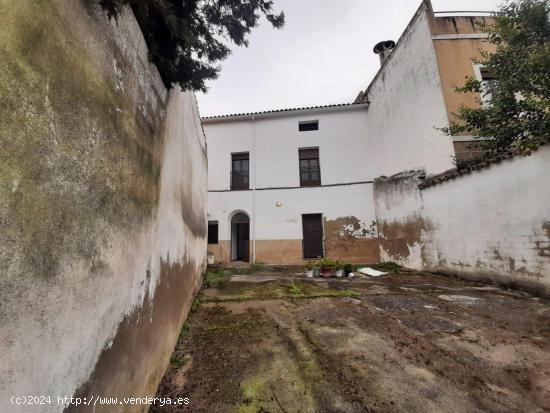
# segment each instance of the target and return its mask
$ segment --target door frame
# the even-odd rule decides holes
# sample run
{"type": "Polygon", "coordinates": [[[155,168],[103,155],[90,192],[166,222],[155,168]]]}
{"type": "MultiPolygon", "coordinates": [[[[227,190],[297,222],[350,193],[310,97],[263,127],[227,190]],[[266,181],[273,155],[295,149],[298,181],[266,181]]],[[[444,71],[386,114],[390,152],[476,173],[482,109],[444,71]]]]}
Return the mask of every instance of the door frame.
{"type": "Polygon", "coordinates": [[[241,210],[242,211],[236,211],[231,215],[230,224],[230,262],[239,261],[250,262],[250,217],[246,212],[241,210]],[[239,258],[239,253],[242,246],[241,234],[240,227],[242,225],[248,225],[248,244],[247,249],[246,256],[239,258]]]}
{"type": "Polygon", "coordinates": [[[324,217],[322,213],[307,213],[305,214],[301,214],[302,228],[302,258],[308,260],[306,259],[311,259],[322,258],[326,256],[325,235],[324,224],[324,217]],[[305,258],[305,253],[304,220],[304,216],[320,216],[321,234],[321,257],[315,257],[305,258]]]}

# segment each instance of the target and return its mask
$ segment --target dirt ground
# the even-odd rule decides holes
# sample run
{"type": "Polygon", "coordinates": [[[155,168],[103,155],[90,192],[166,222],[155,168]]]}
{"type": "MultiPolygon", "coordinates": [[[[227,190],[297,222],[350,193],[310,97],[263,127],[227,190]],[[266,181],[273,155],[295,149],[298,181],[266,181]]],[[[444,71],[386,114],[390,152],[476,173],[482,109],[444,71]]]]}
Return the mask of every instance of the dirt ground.
{"type": "Polygon", "coordinates": [[[550,301],[519,293],[442,276],[401,271],[380,278],[330,279],[308,279],[288,274],[272,273],[238,276],[216,282],[204,290],[189,321],[184,328],[169,368],[158,391],[158,397],[190,397],[191,405],[177,409],[171,407],[153,408],[153,412],[445,412],[550,412],[550,301]]]}

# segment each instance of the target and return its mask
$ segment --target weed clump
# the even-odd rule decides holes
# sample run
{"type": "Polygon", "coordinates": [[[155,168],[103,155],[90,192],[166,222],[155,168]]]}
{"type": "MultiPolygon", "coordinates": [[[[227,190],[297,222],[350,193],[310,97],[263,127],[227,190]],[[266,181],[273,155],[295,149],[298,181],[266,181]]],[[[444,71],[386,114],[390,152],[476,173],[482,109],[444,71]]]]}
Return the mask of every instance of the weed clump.
{"type": "Polygon", "coordinates": [[[398,264],[394,262],[385,262],[378,264],[370,266],[380,271],[388,272],[390,273],[399,274],[401,271],[402,267],[398,264]]]}
{"type": "Polygon", "coordinates": [[[291,295],[294,296],[303,296],[305,293],[300,287],[293,282],[292,284],[288,286],[288,290],[291,295]]]}
{"type": "Polygon", "coordinates": [[[228,280],[232,274],[231,270],[224,268],[220,268],[218,269],[209,269],[206,274],[203,283],[205,287],[216,286],[222,281],[228,280]]]}
{"type": "Polygon", "coordinates": [[[182,368],[188,361],[188,357],[177,352],[176,353],[175,351],[170,360],[170,366],[176,369],[182,368]]]}

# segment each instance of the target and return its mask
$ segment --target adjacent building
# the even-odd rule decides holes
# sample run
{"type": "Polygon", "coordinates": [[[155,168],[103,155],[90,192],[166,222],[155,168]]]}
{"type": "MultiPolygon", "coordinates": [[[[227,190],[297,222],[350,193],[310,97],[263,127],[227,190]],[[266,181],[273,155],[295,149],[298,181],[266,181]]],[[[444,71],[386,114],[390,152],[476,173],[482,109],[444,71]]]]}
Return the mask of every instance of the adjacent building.
{"type": "Polygon", "coordinates": [[[433,12],[430,1],[422,3],[397,43],[387,41],[377,44],[374,51],[380,55],[381,68],[369,86],[357,96],[354,103],[202,118],[208,145],[209,171],[209,253],[215,262],[248,261],[275,264],[299,264],[308,259],[326,256],[350,262],[372,263],[380,260],[379,234],[373,199],[373,182],[375,178],[413,169],[435,174],[452,168],[455,157],[460,160],[474,157],[478,151],[469,136],[449,137],[439,130],[453,122],[453,113],[462,104],[475,104],[480,96],[456,94],[455,89],[468,76],[489,76],[472,59],[478,57],[480,49],[490,50],[485,34],[480,32],[478,23],[490,23],[490,17],[441,15],[433,12]]]}

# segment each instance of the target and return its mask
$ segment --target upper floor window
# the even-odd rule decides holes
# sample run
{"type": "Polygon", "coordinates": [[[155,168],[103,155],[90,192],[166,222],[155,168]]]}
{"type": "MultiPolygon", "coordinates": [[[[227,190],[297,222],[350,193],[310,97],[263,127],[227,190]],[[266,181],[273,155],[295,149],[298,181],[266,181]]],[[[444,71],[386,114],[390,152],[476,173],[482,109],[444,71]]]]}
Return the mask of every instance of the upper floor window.
{"type": "Polygon", "coordinates": [[[481,101],[484,106],[490,105],[498,84],[498,79],[491,73],[489,69],[479,64],[474,64],[474,72],[476,76],[477,80],[479,80],[481,84],[481,89],[480,93],[481,101]]]}
{"type": "Polygon", "coordinates": [[[490,102],[495,89],[496,85],[498,81],[491,73],[487,68],[481,66],[480,71],[482,88],[483,100],[485,102],[490,102]]]}
{"type": "Polygon", "coordinates": [[[321,185],[320,169],[319,156],[319,152],[318,148],[303,148],[299,150],[300,183],[301,186],[317,186],[321,185]]]}
{"type": "Polygon", "coordinates": [[[299,130],[300,132],[309,131],[314,131],[319,129],[319,122],[318,120],[315,120],[311,121],[303,121],[299,122],[299,130]]]}
{"type": "Polygon", "coordinates": [[[232,154],[232,160],[231,183],[231,189],[236,190],[249,189],[249,153],[239,153],[235,154],[232,154]]]}
{"type": "Polygon", "coordinates": [[[208,224],[208,244],[218,244],[218,221],[209,221],[208,224]]]}

